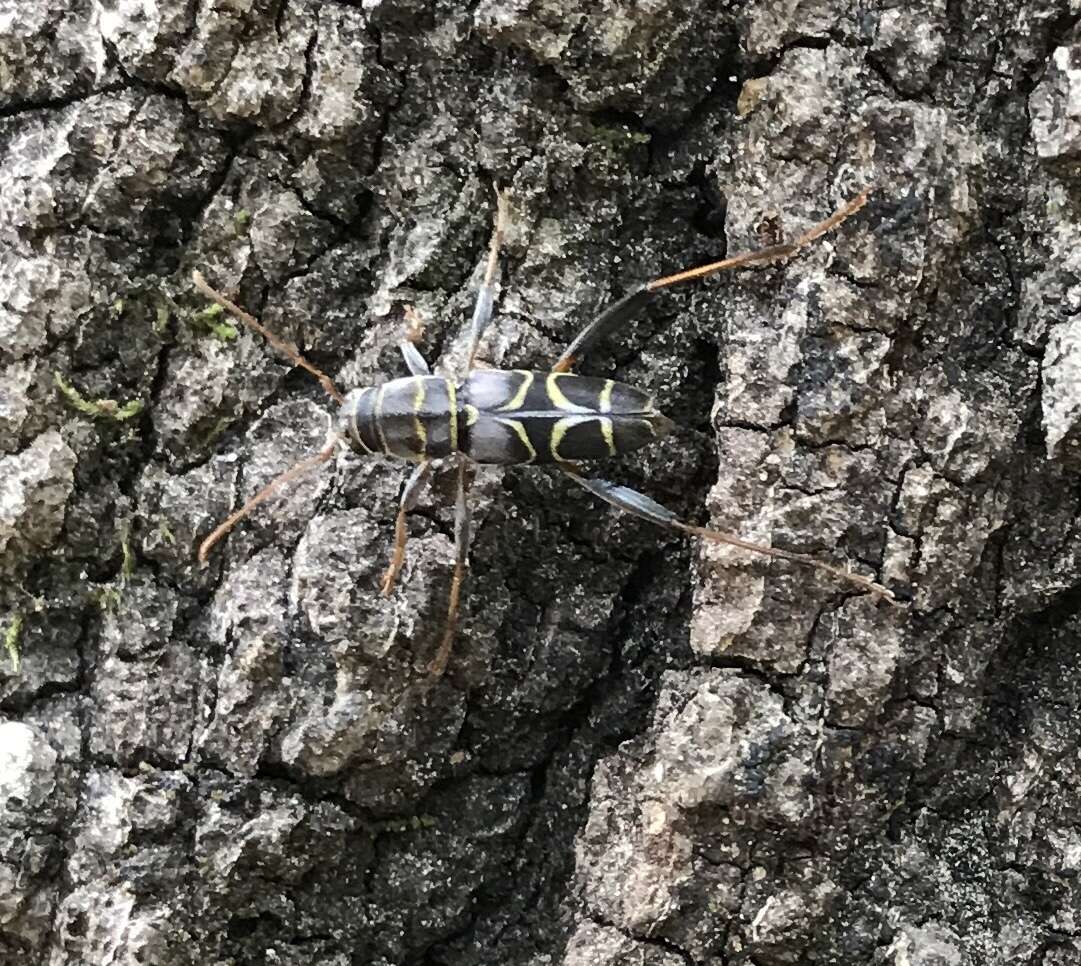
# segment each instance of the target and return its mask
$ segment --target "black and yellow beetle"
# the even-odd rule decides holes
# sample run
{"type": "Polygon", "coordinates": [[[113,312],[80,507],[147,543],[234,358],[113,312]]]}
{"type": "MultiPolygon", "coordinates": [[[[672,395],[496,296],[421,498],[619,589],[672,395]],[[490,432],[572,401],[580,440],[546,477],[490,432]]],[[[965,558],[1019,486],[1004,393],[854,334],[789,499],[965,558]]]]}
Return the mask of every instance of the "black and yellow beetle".
{"type": "Polygon", "coordinates": [[[435,459],[458,460],[455,536],[456,559],[443,641],[429,668],[435,676],[444,671],[455,633],[469,541],[466,462],[503,465],[553,464],[590,492],[618,508],[662,526],[821,569],[893,603],[893,593],[876,582],[805,555],[747,542],[731,535],[689,524],[645,495],[607,481],[583,476],[579,464],[635,450],[667,434],[674,424],[657,410],[650,395],[621,382],[573,374],[569,370],[595,343],[639,311],[656,291],[730,268],[788,258],[859,210],[866,203],[867,191],[790,243],[776,245],[647,282],[616,302],[585,327],[549,371],[499,370],[474,367],[476,352],[493,314],[493,284],[507,217],[506,197],[497,191],[497,213],[484,280],[479,290],[471,325],[471,342],[466,375],[460,380],[434,375],[416,348],[420,321],[410,309],[411,329],[400,347],[411,376],[341,394],[332,380],[193,272],[194,285],[236,318],[264,336],[279,351],[314,375],[340,407],[336,428],[326,448],[277,477],[214,530],[199,547],[198,558],[204,565],[211,548],[240,520],[284,484],[329,459],[343,441],[361,455],[384,454],[418,464],[404,487],[397,516],[395,548],[380,590],[389,595],[404,561],[407,532],[405,515],[414,506],[435,459]]]}

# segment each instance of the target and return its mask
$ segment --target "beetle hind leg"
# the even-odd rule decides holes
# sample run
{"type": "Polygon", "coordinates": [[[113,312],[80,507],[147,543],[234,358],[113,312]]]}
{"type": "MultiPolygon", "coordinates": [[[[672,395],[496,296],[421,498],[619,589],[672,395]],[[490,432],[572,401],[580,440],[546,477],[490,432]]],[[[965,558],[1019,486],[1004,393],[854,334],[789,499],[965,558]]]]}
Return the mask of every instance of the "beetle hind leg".
{"type": "Polygon", "coordinates": [[[811,567],[854,585],[893,605],[897,603],[894,595],[889,589],[867,577],[844,570],[808,555],[754,543],[732,535],[687,523],[679,519],[676,514],[637,491],[602,480],[582,477],[570,467],[562,466],[563,471],[577,483],[596,496],[621,510],[661,526],[699,536],[710,541],[734,546],[741,549],[811,567]]]}

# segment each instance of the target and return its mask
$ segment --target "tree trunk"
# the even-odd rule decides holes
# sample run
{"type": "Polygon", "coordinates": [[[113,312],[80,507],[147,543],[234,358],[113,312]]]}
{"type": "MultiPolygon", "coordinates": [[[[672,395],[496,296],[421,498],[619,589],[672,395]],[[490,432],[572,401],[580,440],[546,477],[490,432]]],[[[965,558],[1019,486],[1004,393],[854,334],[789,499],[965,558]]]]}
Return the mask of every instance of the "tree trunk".
{"type": "Polygon", "coordinates": [[[0,6],[0,660],[0,963],[455,964],[1080,964],[1081,449],[1081,44],[1072,0],[883,4],[483,1],[475,4],[76,0],[0,6]],[[193,291],[196,268],[348,389],[400,376],[405,304],[427,322],[419,349],[448,375],[462,370],[495,207],[493,184],[511,204],[493,323],[480,354],[490,367],[546,369],[585,322],[637,282],[795,236],[870,187],[867,206],[792,260],[667,289],[580,365],[647,390],[679,427],[662,442],[597,470],[701,523],[876,577],[904,599],[893,608],[822,572],[706,544],[619,514],[544,468],[478,468],[472,488],[473,534],[461,625],[446,675],[431,679],[453,567],[453,470],[435,472],[409,522],[408,562],[391,597],[377,591],[391,548],[403,463],[344,454],[266,502],[198,567],[194,549],[214,525],[289,465],[321,448],[336,407],[315,381],[193,291]]]}

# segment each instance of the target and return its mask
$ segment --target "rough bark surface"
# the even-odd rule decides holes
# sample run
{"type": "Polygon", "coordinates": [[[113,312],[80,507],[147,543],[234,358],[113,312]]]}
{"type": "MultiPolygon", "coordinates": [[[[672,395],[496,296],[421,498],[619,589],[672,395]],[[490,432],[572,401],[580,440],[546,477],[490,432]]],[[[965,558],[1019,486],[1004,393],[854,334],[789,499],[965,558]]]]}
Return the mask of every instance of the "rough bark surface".
{"type": "Polygon", "coordinates": [[[1077,0],[978,2],[487,0],[468,6],[401,0],[322,4],[300,0],[71,0],[65,5],[0,0],[0,724],[0,962],[68,964],[800,964],[1081,964],[1081,486],[1081,40],[1077,0]],[[673,290],[584,366],[652,391],[681,428],[661,444],[603,470],[693,519],[870,572],[911,598],[893,610],[815,573],[696,544],[619,515],[540,469],[477,473],[470,575],[463,624],[448,674],[433,686],[424,671],[440,637],[452,559],[451,477],[436,474],[412,520],[408,567],[393,597],[379,597],[403,465],[346,456],[267,503],[199,570],[193,547],[223,515],[324,439],[329,407],[317,384],[209,311],[188,282],[195,266],[350,387],[398,375],[403,303],[429,319],[423,352],[459,369],[493,213],[492,182],[508,187],[512,212],[487,363],[501,367],[544,367],[586,320],[636,281],[792,235],[872,185],[865,210],[793,262],[673,290]]]}

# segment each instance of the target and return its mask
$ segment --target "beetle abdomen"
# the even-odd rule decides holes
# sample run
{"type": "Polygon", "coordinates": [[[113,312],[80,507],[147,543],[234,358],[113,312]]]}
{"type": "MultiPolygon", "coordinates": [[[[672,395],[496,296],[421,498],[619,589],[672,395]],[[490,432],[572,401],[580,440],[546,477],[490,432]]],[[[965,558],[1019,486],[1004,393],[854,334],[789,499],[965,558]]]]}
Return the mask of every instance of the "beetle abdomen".
{"type": "Polygon", "coordinates": [[[596,460],[636,449],[667,434],[673,424],[654,408],[651,396],[635,388],[615,381],[567,373],[489,370],[473,371],[458,390],[465,417],[460,449],[477,463],[506,464],[567,462],[596,460]]]}

